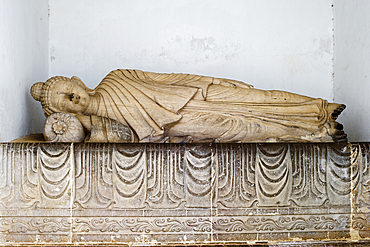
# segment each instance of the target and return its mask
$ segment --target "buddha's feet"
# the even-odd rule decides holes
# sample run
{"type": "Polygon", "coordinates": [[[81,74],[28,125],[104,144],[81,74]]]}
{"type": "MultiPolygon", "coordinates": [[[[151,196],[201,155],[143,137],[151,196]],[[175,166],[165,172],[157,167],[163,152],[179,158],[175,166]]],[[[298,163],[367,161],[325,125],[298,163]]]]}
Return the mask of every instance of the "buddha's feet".
{"type": "Polygon", "coordinates": [[[341,113],[346,107],[344,104],[330,103],[328,105],[328,111],[329,117],[328,122],[325,126],[327,129],[328,134],[331,136],[334,142],[347,142],[347,136],[344,131],[343,129],[343,125],[339,123],[335,122],[335,121],[341,113]]]}
{"type": "Polygon", "coordinates": [[[347,136],[344,131],[343,129],[343,125],[339,123],[333,121],[333,122],[326,123],[325,128],[326,126],[328,134],[332,137],[332,138],[334,142],[346,142],[348,141],[347,136]]]}
{"type": "Polygon", "coordinates": [[[341,113],[346,107],[344,104],[330,103],[329,102],[328,108],[329,118],[331,121],[335,121],[341,113]]]}

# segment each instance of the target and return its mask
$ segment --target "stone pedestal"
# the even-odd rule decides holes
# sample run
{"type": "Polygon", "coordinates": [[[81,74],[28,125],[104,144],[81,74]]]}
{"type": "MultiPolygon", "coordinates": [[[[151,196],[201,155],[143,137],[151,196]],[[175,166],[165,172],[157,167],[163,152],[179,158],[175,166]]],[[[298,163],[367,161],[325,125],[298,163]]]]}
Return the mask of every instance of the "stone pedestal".
{"type": "Polygon", "coordinates": [[[251,244],[278,244],[315,245],[355,243],[366,245],[370,234],[370,143],[331,144],[107,144],[0,143],[0,245],[17,244],[101,244],[147,245],[158,244],[176,245],[251,244]]]}

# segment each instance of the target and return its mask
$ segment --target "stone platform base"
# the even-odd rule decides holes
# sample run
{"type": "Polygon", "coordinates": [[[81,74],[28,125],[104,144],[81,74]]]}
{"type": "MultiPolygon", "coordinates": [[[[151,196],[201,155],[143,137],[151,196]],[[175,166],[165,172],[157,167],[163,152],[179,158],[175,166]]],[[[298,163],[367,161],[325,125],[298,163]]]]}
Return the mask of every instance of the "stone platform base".
{"type": "Polygon", "coordinates": [[[370,244],[370,143],[332,144],[212,144],[59,144],[37,143],[0,143],[0,245],[47,245],[51,244],[66,245],[86,244],[109,245],[241,245],[318,246],[348,246],[352,244],[363,246],[370,244]]]}

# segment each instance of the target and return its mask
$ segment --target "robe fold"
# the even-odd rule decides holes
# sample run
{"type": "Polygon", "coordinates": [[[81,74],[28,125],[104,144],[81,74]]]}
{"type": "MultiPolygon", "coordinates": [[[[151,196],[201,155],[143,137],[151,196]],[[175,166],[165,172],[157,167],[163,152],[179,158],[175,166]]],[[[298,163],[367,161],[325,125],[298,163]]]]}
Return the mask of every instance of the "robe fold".
{"type": "Polygon", "coordinates": [[[288,140],[299,140],[306,135],[313,135],[325,131],[324,124],[329,121],[327,109],[328,104],[326,100],[312,98],[287,92],[258,90],[247,84],[241,82],[202,76],[183,74],[164,74],[145,72],[138,70],[125,70],[119,69],[109,73],[95,89],[95,95],[99,100],[98,116],[110,118],[130,127],[134,130],[140,141],[148,140],[149,137],[164,136],[192,136],[194,140],[199,141],[217,139],[221,141],[240,141],[263,140],[276,137],[288,140]],[[271,131],[270,127],[277,128],[277,132],[271,131]],[[252,139],[257,134],[258,139],[252,139]],[[263,135],[261,131],[268,133],[263,135]]]}

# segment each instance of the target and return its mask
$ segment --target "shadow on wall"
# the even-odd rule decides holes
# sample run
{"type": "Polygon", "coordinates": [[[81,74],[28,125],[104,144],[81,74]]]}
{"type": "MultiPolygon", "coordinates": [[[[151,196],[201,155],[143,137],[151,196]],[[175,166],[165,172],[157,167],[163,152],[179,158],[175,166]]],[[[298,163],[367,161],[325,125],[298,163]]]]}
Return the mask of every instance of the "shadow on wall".
{"type": "Polygon", "coordinates": [[[27,107],[26,116],[24,116],[24,119],[28,121],[28,125],[29,127],[27,131],[27,134],[38,133],[42,133],[43,131],[43,127],[45,119],[45,117],[39,103],[32,98],[31,94],[27,92],[28,93],[24,96],[26,97],[27,107]]]}

